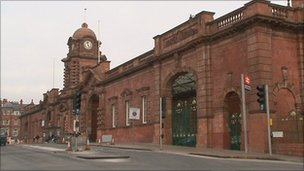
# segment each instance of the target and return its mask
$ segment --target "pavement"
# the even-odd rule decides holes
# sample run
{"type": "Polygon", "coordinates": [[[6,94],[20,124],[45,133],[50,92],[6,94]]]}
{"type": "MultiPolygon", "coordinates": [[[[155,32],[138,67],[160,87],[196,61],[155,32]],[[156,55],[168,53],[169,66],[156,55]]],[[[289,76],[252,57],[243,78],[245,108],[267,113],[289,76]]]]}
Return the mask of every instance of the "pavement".
{"type": "MultiPolygon", "coordinates": [[[[121,155],[114,155],[110,153],[104,153],[100,154],[97,150],[93,150],[99,147],[116,148],[121,149],[134,150],[149,151],[170,153],[186,155],[192,155],[205,156],[219,158],[225,158],[248,159],[266,160],[287,161],[300,163],[304,163],[304,157],[293,156],[274,154],[271,155],[264,153],[248,152],[232,150],[220,149],[209,148],[197,147],[188,147],[169,145],[162,145],[162,147],[158,144],[145,143],[113,144],[106,144],[90,143],[91,150],[87,151],[65,151],[79,158],[86,159],[110,159],[123,158],[121,159],[129,158],[129,156],[121,155]]],[[[47,143],[43,144],[32,144],[32,146],[38,146],[38,148],[44,147],[52,149],[59,148],[64,152],[67,148],[67,144],[50,144],[47,143]]]]}
{"type": "Polygon", "coordinates": [[[304,163],[304,158],[302,157],[284,155],[274,154],[271,155],[264,153],[249,152],[232,150],[220,149],[209,148],[197,147],[188,147],[169,145],[162,145],[161,149],[159,144],[140,143],[122,144],[117,144],[111,145],[103,144],[105,145],[95,143],[91,143],[92,146],[98,146],[112,148],[129,149],[133,150],[154,151],[160,151],[170,153],[182,154],[195,155],[212,157],[221,158],[226,158],[249,159],[267,160],[288,161],[301,163],[304,163]]]}

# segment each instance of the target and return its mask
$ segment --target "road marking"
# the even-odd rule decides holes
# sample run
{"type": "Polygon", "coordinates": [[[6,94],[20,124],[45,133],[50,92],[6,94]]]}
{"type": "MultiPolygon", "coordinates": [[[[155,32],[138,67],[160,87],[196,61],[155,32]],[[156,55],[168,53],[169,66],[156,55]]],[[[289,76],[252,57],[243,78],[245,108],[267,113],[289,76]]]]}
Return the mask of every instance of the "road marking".
{"type": "Polygon", "coordinates": [[[50,151],[65,151],[65,149],[56,148],[52,147],[45,147],[39,146],[27,145],[23,145],[23,146],[31,148],[40,149],[50,151]]]}

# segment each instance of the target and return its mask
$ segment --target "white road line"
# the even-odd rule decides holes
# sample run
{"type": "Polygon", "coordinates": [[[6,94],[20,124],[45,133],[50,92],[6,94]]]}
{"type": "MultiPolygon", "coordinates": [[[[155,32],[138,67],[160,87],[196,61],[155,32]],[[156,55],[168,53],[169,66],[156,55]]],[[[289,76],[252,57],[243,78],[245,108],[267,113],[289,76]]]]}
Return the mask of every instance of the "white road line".
{"type": "Polygon", "coordinates": [[[52,147],[45,147],[39,146],[27,145],[23,145],[23,146],[31,148],[40,149],[50,151],[65,151],[65,149],[56,148],[52,147]]]}

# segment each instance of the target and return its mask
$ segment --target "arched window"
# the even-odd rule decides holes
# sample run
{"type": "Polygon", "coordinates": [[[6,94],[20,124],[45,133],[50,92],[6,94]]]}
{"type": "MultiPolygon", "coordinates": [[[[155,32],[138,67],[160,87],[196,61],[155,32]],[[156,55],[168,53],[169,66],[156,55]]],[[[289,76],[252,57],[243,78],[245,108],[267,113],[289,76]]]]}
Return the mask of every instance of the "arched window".
{"type": "Polygon", "coordinates": [[[173,96],[186,94],[197,91],[196,90],[196,82],[195,78],[192,73],[185,73],[183,74],[178,76],[174,81],[172,85],[172,92],[173,96]]]}

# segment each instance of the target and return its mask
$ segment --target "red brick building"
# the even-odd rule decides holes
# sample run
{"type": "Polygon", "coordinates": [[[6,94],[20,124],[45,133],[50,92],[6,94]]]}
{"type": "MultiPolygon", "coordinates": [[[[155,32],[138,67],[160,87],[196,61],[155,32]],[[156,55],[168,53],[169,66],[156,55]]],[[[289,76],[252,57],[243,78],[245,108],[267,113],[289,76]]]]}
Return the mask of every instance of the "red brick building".
{"type": "Polygon", "coordinates": [[[1,109],[0,118],[0,129],[5,131],[7,135],[7,137],[8,143],[12,143],[19,142],[20,136],[20,124],[21,126],[20,120],[20,116],[23,111],[23,107],[27,105],[28,104],[23,104],[23,100],[20,100],[20,102],[10,101],[6,100],[8,99],[2,99],[4,100],[0,100],[1,109]]]}
{"type": "Polygon", "coordinates": [[[95,34],[85,22],[68,40],[69,52],[66,58],[62,60],[65,65],[63,90],[54,89],[44,95],[44,100],[39,104],[27,110],[22,117],[22,125],[28,138],[38,134],[44,137],[51,134],[55,134],[61,137],[72,131],[75,114],[73,110],[73,99],[77,91],[81,93],[81,108],[79,116],[81,134],[89,137],[90,141],[95,141],[105,134],[112,135],[116,142],[132,142],[159,143],[160,137],[160,107],[164,108],[163,129],[163,142],[166,144],[240,150],[244,150],[244,140],[243,117],[241,105],[241,73],[250,76],[252,90],[246,93],[247,129],[248,151],[257,152],[268,152],[267,124],[266,113],[259,110],[255,86],[266,83],[269,87],[269,101],[272,124],[270,131],[274,133],[271,139],[274,153],[298,155],[303,155],[303,118],[304,86],[304,47],[303,43],[304,15],[304,0],[292,1],[292,7],[276,5],[264,0],[254,0],[235,10],[217,19],[213,18],[214,13],[203,11],[174,28],[154,37],[155,45],[153,49],[111,70],[110,62],[99,50],[100,43],[96,38],[95,34]],[[140,120],[129,120],[129,107],[140,108],[140,120]],[[160,105],[160,97],[165,101],[160,105]]]}

